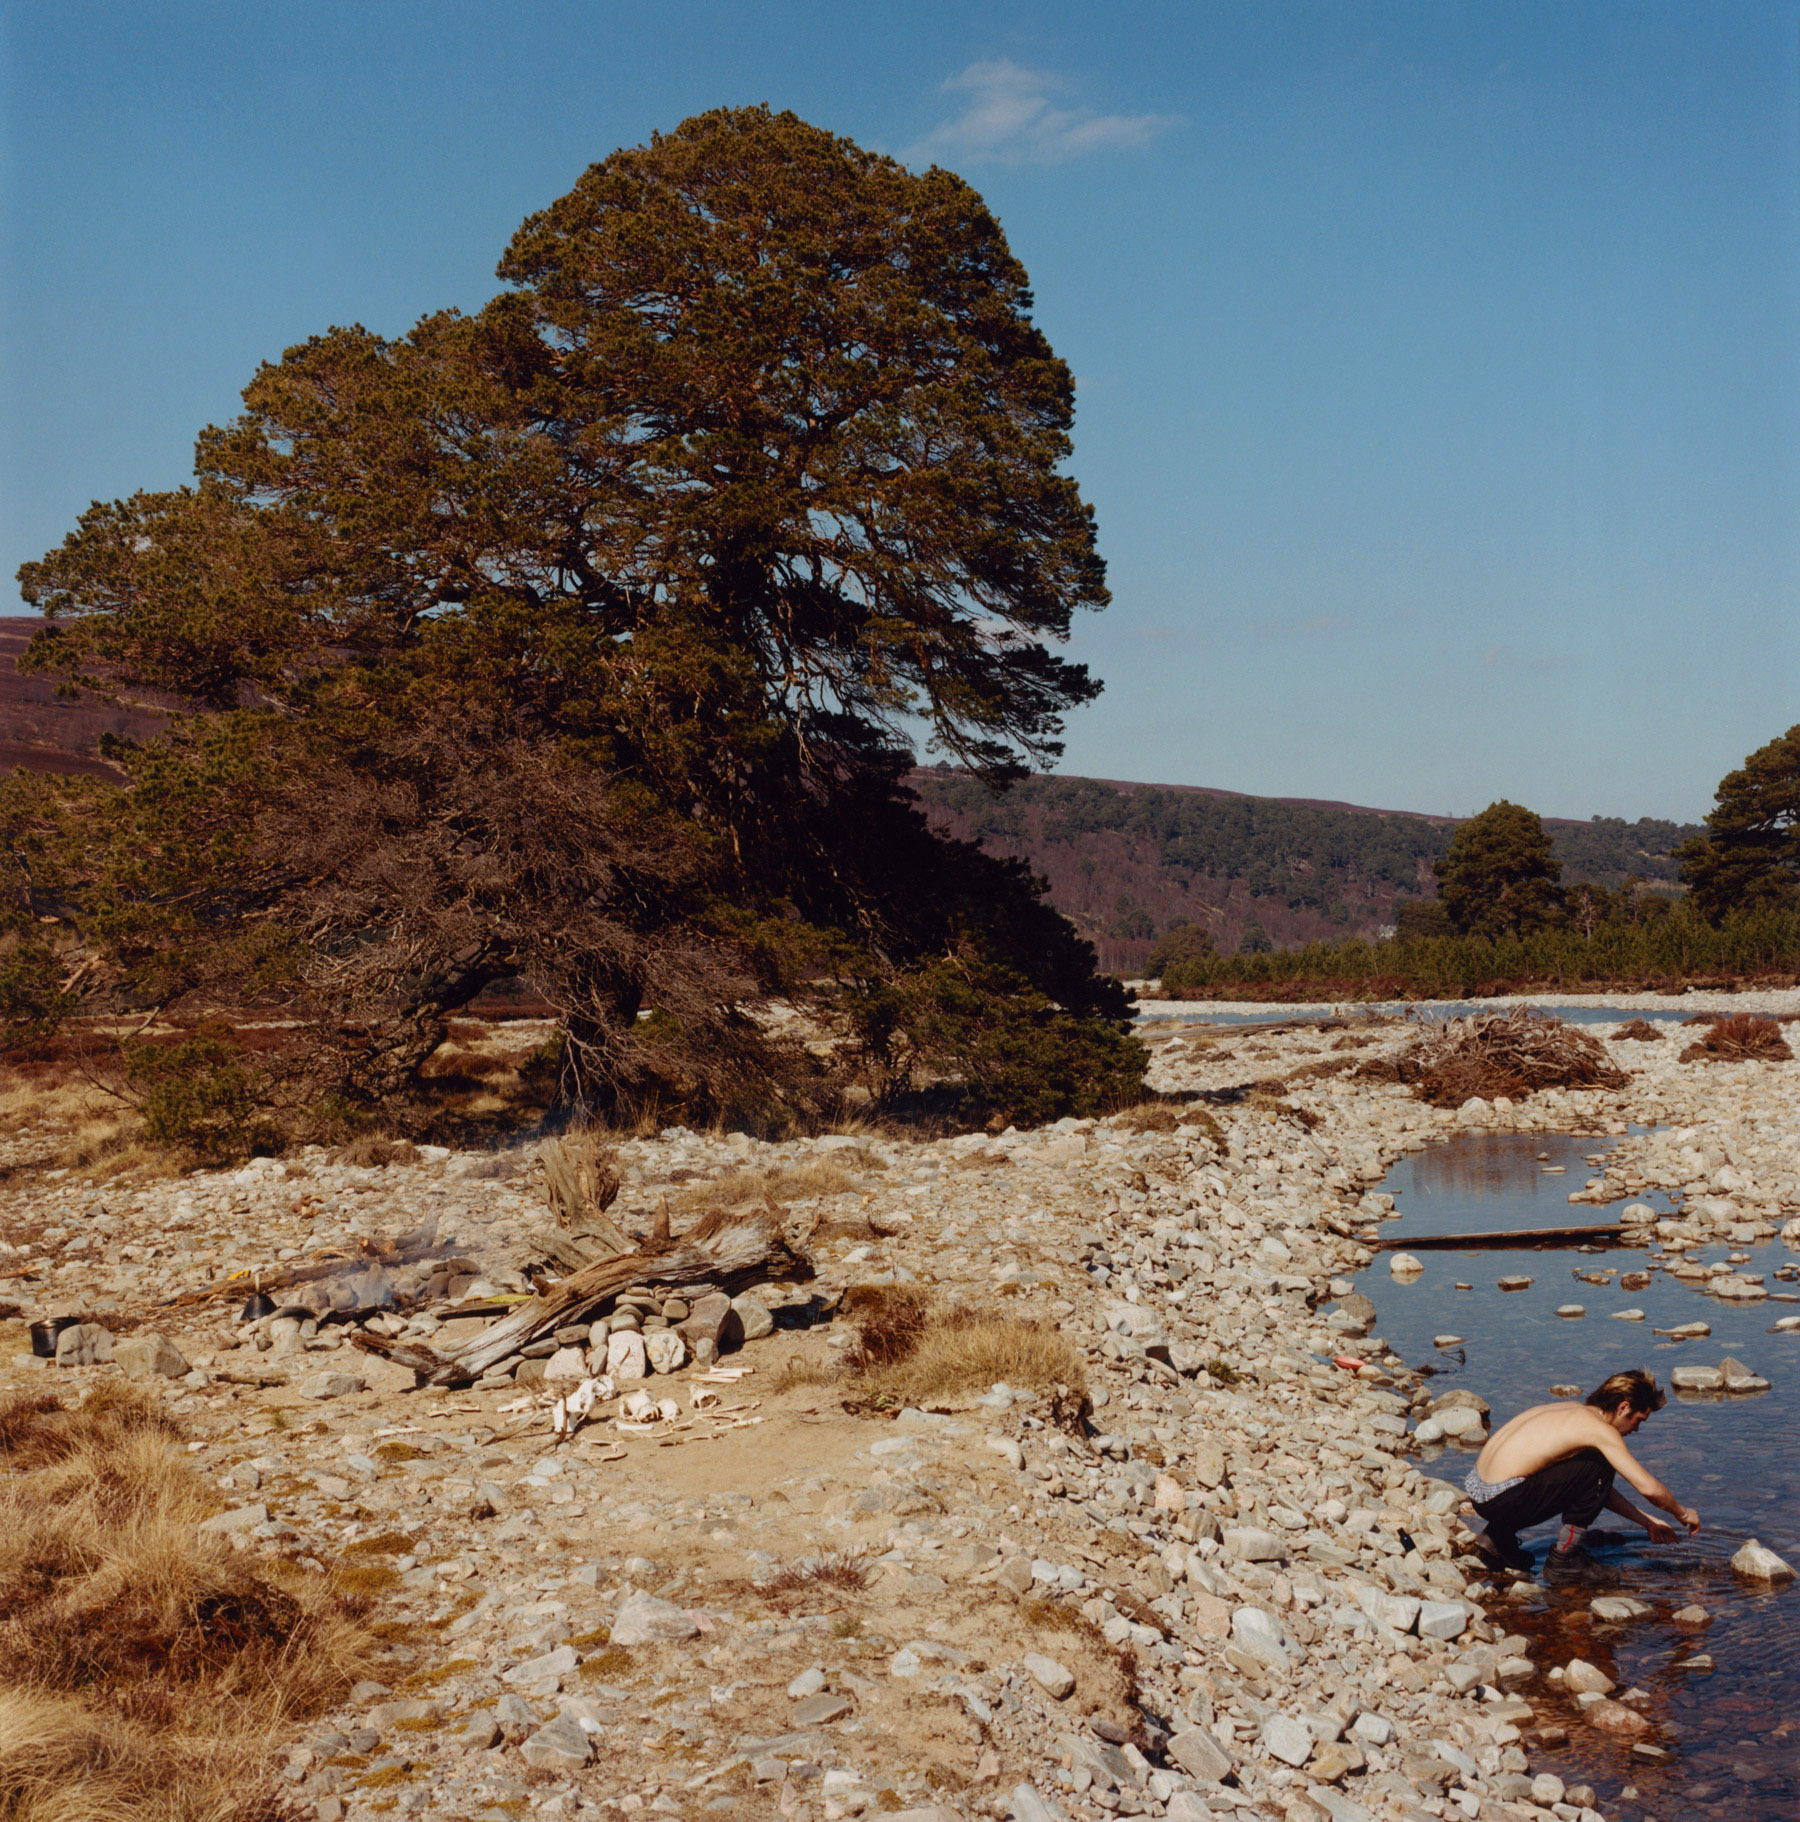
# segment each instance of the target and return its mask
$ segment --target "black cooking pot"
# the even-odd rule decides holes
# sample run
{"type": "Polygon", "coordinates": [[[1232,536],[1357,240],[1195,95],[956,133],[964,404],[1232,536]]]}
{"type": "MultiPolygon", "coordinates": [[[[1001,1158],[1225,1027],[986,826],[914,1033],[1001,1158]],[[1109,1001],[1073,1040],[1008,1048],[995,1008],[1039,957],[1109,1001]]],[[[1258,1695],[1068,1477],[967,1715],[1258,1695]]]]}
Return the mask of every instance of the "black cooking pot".
{"type": "Polygon", "coordinates": [[[256,1321],[273,1314],[276,1307],[274,1301],[267,1295],[259,1292],[252,1295],[246,1302],[240,1314],[239,1321],[244,1322],[256,1321]]]}
{"type": "Polygon", "coordinates": [[[78,1325],[82,1319],[74,1314],[40,1320],[30,1326],[32,1350],[35,1357],[50,1359],[55,1357],[58,1338],[63,1331],[78,1325]]]}

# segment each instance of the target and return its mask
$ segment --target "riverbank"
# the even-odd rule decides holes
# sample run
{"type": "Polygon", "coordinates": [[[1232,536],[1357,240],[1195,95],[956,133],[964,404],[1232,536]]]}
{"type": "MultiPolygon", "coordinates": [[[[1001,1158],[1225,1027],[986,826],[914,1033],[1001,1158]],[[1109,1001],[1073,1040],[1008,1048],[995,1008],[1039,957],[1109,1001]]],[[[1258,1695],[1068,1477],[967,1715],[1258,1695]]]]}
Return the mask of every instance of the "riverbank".
{"type": "Polygon", "coordinates": [[[1715,1013],[1800,1018],[1800,988],[1726,992],[1697,989],[1676,995],[1655,992],[1574,994],[1554,993],[1462,997],[1453,1002],[1398,1001],[1369,1004],[1351,1001],[1169,1000],[1156,997],[1151,982],[1126,983],[1138,991],[1137,1011],[1140,1018],[1202,1020],[1216,1014],[1276,1019],[1409,1010],[1426,1017],[1448,1004],[1508,1009],[1525,1003],[1550,1009],[1614,1009],[1626,1015],[1639,1012],[1678,1013],[1682,1016],[1715,1013]]]}
{"type": "MultiPolygon", "coordinates": [[[[24,1318],[69,1307],[170,1339],[182,1376],[154,1379],[241,1546],[317,1567],[380,1569],[385,1664],[346,1706],[299,1729],[276,1770],[322,1822],[404,1812],[429,1818],[726,1814],[823,1822],[850,1815],[1070,1817],[1541,1818],[1621,1814],[1617,1791],[1566,1790],[1547,1762],[1567,1721],[1548,1656],[1516,1632],[1464,1538],[1452,1489],[1422,1473],[1408,1432],[1431,1409],[1430,1380],[1381,1350],[1351,1286],[1382,1208],[1366,1194],[1393,1161],[1471,1123],[1342,1069],[1404,1038],[1368,1032],[1151,1033],[1158,1088],[1213,1089],[1282,1077],[1284,1089],[1230,1105],[923,1143],[857,1135],[777,1146],[677,1130],[620,1146],[622,1220],[645,1223],[662,1198],[693,1208],[756,1173],[818,1261],[816,1281],[761,1291],[769,1328],[725,1358],[727,1421],[700,1421],[694,1366],[645,1382],[678,1413],[662,1430],[598,1422],[557,1448],[532,1373],[451,1392],[411,1391],[412,1373],[343,1347],[343,1322],[261,1348],[235,1311],[158,1310],[196,1282],[433,1220],[465,1283],[516,1286],[543,1199],[532,1152],[356,1167],[323,1157],[131,1187],[42,1174],[19,1156],[0,1203],[22,1316],[0,1340],[0,1360],[21,1349],[24,1318]],[[914,1412],[845,1407],[843,1290],[867,1282],[917,1283],[943,1300],[1053,1326],[1082,1352],[1093,1397],[1091,1421],[1067,1430],[1052,1402],[983,1385],[914,1412]]],[[[1544,1095],[1481,1117],[1528,1129],[1613,1132],[1648,1118],[1693,1128],[1679,1143],[1622,1136],[1596,1192],[1678,1172],[1756,1224],[1800,1214],[1787,1157],[1796,1065],[1678,1065],[1673,1043],[1614,1046],[1635,1079],[1619,1090],[1544,1095]]],[[[80,1392],[120,1368],[14,1365],[13,1388],[80,1392]]],[[[1581,1725],[1637,1723],[1624,1701],[1587,1708],[1581,1725]]]]}

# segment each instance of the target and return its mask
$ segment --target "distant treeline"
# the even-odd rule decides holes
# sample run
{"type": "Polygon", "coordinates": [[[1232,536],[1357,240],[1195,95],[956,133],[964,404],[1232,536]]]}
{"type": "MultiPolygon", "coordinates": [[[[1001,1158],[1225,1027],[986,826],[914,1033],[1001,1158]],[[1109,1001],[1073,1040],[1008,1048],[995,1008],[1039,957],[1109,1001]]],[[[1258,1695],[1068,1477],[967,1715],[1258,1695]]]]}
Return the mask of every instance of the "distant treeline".
{"type": "MultiPolygon", "coordinates": [[[[1047,847],[1078,845],[1101,833],[1116,835],[1150,855],[1184,892],[1208,882],[1243,882],[1254,900],[1273,901],[1291,911],[1310,910],[1341,927],[1361,922],[1371,930],[1370,904],[1432,891],[1430,868],[1447,850],[1456,823],[1408,813],[1331,809],[1265,797],[1216,797],[1151,785],[1122,787],[1082,777],[1031,777],[996,799],[978,781],[962,773],[929,769],[910,779],[927,808],[951,813],[961,834],[994,837],[1032,849],[1034,864],[1045,865],[1047,847]]],[[[1675,890],[1674,848],[1699,827],[1646,818],[1629,824],[1622,819],[1597,817],[1586,823],[1546,824],[1567,882],[1586,880],[1614,889],[1630,877],[1675,890]]]]}
{"type": "Polygon", "coordinates": [[[1800,910],[1749,911],[1711,926],[1683,902],[1635,922],[1608,921],[1586,934],[1574,927],[1492,939],[1448,936],[1400,940],[1317,942],[1283,951],[1224,955],[1196,953],[1170,964],[1162,979],[1162,995],[1174,998],[1229,998],[1253,988],[1257,998],[1458,998],[1473,994],[1530,989],[1549,991],[1642,987],[1711,977],[1729,980],[1800,974],[1800,910]]]}

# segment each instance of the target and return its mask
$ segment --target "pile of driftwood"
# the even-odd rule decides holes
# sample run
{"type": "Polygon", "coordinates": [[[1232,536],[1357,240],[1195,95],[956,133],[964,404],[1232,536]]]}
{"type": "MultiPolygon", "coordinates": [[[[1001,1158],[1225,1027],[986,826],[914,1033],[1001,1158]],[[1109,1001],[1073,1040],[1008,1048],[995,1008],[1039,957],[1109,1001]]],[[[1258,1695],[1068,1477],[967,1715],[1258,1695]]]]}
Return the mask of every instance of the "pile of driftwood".
{"type": "Polygon", "coordinates": [[[678,1238],[667,1235],[665,1216],[650,1240],[637,1248],[605,1257],[565,1276],[449,1354],[440,1354],[421,1343],[394,1341],[362,1331],[352,1337],[355,1346],[413,1369],[421,1384],[452,1386],[469,1383],[494,1366],[560,1330],[585,1322],[625,1291],[637,1287],[683,1288],[702,1285],[730,1290],[756,1281],[805,1279],[813,1276],[810,1258],[788,1242],[778,1218],[771,1210],[709,1214],[678,1238]]]}
{"type": "Polygon", "coordinates": [[[1769,1061],[1792,1060],[1793,1053],[1776,1020],[1749,1015],[1735,1015],[1707,1020],[1704,1035],[1681,1051],[1680,1062],[1760,1060],[1769,1061]]]}
{"type": "Polygon", "coordinates": [[[1650,1021],[1638,1016],[1622,1026],[1614,1035],[1614,1041],[1630,1041],[1645,1042],[1662,1041],[1663,1034],[1650,1021]]]}
{"type": "Polygon", "coordinates": [[[671,1235],[667,1202],[661,1204],[648,1237],[631,1239],[608,1216],[622,1184],[613,1156],[592,1133],[544,1143],[539,1150],[554,1226],[533,1229],[527,1237],[533,1253],[549,1265],[534,1275],[536,1294],[450,1354],[441,1354],[422,1343],[394,1341],[365,1331],[352,1337],[355,1346],[412,1368],[421,1384],[451,1386],[468,1383],[531,1345],[610,1309],[620,1294],[632,1289],[737,1288],[755,1282],[811,1278],[812,1261],[788,1240],[773,1210],[710,1213],[678,1237],[671,1235]]]}
{"type": "Polygon", "coordinates": [[[1433,1106],[1458,1107],[1472,1097],[1521,1099],[1546,1087],[1618,1088],[1630,1079],[1610,1062],[1604,1049],[1593,1036],[1557,1018],[1522,1007],[1509,1012],[1480,1012],[1423,1026],[1410,1046],[1398,1056],[1373,1060],[1358,1070],[1360,1076],[1404,1083],[1433,1106]]]}

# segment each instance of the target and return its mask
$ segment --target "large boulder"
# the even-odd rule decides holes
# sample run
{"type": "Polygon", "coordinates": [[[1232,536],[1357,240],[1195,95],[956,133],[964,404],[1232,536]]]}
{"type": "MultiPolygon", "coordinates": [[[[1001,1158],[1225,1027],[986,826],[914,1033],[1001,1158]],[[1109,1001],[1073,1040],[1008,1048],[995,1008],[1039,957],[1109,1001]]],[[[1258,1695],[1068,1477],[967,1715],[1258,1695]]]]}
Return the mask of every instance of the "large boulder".
{"type": "Polygon", "coordinates": [[[178,1379],[190,1372],[190,1365],[179,1349],[162,1334],[152,1333],[131,1337],[113,1344],[113,1359],[128,1380],[145,1380],[158,1377],[178,1379]]]}
{"type": "Polygon", "coordinates": [[[81,1323],[65,1330],[58,1336],[55,1359],[59,1367],[75,1367],[106,1363],[112,1361],[114,1344],[112,1334],[100,1324],[81,1323]]]}

